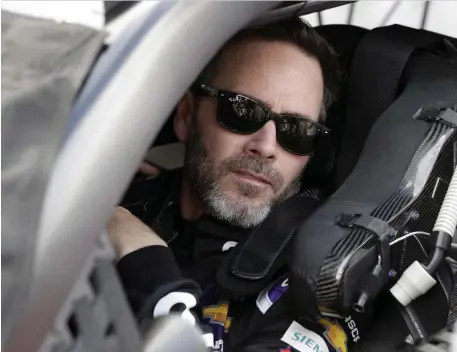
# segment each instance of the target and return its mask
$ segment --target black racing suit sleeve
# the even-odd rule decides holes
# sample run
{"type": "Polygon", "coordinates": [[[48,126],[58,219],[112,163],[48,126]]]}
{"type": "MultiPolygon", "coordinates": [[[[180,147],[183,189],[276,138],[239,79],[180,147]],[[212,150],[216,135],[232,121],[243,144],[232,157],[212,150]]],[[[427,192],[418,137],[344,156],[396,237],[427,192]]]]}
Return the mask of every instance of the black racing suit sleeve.
{"type": "Polygon", "coordinates": [[[117,268],[126,296],[135,315],[141,332],[145,334],[150,329],[153,319],[172,313],[180,315],[188,321],[192,320],[202,329],[202,337],[207,347],[211,347],[213,343],[213,336],[211,330],[207,327],[200,325],[202,311],[198,300],[201,294],[200,287],[194,281],[182,278],[172,252],[168,247],[160,246],[149,246],[130,253],[121,259],[118,263],[117,268]]]}
{"type": "Polygon", "coordinates": [[[154,306],[154,302],[151,301],[151,296],[157,297],[157,301],[165,295],[173,291],[181,291],[190,293],[198,299],[200,292],[200,288],[195,282],[188,280],[182,278],[178,267],[171,251],[168,247],[160,246],[148,246],[135,251],[127,255],[120,260],[117,265],[117,269],[127,297],[133,311],[137,315],[143,307],[147,300],[150,305],[154,306]],[[162,294],[157,295],[158,291],[162,294]]]}
{"type": "Polygon", "coordinates": [[[154,314],[159,311],[159,315],[163,315],[163,311],[176,312],[176,309],[188,310],[192,309],[198,305],[198,299],[201,293],[199,287],[194,281],[185,279],[181,275],[172,253],[168,247],[160,246],[149,246],[133,252],[127,255],[120,260],[117,265],[118,272],[127,298],[134,313],[137,317],[140,323],[144,320],[149,320],[155,318],[154,314]],[[169,296],[165,303],[162,299],[171,293],[175,296],[175,304],[169,296]],[[184,298],[182,303],[179,300],[179,295],[184,298]],[[157,304],[163,305],[157,309],[157,304]],[[162,306],[167,302],[167,307],[162,306]]]}

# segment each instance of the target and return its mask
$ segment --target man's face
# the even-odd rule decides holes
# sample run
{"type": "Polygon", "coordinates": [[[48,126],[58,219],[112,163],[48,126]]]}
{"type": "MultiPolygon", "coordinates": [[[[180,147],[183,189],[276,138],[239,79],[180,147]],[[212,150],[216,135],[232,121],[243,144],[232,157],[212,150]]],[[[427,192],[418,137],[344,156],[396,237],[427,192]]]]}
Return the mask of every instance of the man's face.
{"type": "MultiPolygon", "coordinates": [[[[211,214],[216,217],[246,228],[255,226],[264,220],[273,205],[298,192],[300,177],[310,157],[292,154],[281,147],[276,140],[276,127],[273,121],[269,121],[263,128],[253,134],[236,134],[222,127],[217,121],[216,117],[218,100],[211,97],[195,97],[195,107],[186,142],[186,165],[188,178],[211,214]]],[[[223,53],[218,62],[215,76],[209,84],[216,88],[243,94],[266,102],[274,112],[310,116],[317,121],[319,115],[323,96],[323,80],[319,63],[292,44],[257,40],[250,40],[230,47],[223,53]]]]}

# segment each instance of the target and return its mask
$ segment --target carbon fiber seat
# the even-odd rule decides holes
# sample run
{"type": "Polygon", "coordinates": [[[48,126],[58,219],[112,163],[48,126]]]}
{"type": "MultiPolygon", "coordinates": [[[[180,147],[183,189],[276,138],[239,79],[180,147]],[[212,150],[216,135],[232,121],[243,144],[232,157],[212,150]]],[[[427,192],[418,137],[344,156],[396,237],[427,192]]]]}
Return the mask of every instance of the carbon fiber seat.
{"type": "Polygon", "coordinates": [[[401,345],[409,334],[413,342],[420,342],[447,325],[454,286],[454,275],[449,265],[443,263],[438,272],[438,284],[425,295],[412,302],[406,312],[399,308],[386,289],[390,287],[414,260],[426,260],[429,237],[416,235],[390,246],[394,240],[416,231],[430,234],[456,165],[457,137],[456,133],[457,69],[452,43],[445,38],[431,33],[397,26],[373,30],[365,35],[357,48],[351,67],[345,106],[344,129],[334,174],[334,184],[337,189],[316,212],[297,229],[295,239],[295,253],[290,262],[292,277],[290,282],[291,296],[295,309],[300,309],[303,316],[312,316],[323,309],[342,316],[374,308],[374,325],[365,327],[365,333],[353,348],[363,351],[393,351],[401,345]],[[377,40],[367,44],[368,35],[377,40]],[[368,295],[361,301],[361,292],[368,295]],[[380,271],[374,276],[377,267],[380,271]]]}

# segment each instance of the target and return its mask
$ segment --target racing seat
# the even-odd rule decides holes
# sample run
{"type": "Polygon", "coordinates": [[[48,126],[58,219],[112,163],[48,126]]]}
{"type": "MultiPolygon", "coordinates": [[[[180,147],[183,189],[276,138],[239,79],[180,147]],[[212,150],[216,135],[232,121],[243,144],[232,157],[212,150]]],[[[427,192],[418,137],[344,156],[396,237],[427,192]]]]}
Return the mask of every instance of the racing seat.
{"type": "MultiPolygon", "coordinates": [[[[437,197],[436,192],[422,192],[438,179],[447,179],[445,184],[435,184],[445,193],[456,164],[455,154],[456,146],[455,130],[457,121],[454,109],[457,102],[457,69],[455,63],[455,48],[449,39],[429,32],[412,30],[398,25],[371,31],[363,36],[355,51],[347,87],[344,116],[344,129],[334,171],[334,187],[338,189],[296,232],[296,251],[290,265],[294,276],[290,285],[295,309],[301,309],[303,316],[317,313],[309,311],[310,302],[316,302],[315,308],[323,306],[343,315],[355,308],[361,284],[369,291],[378,310],[375,325],[355,347],[363,351],[393,351],[410,333],[413,341],[426,340],[432,334],[446,325],[450,305],[455,302],[454,275],[446,263],[442,263],[439,274],[440,284],[412,303],[413,309],[421,317],[419,333],[411,326],[405,327],[405,322],[398,314],[399,308],[385,288],[392,285],[399,272],[391,272],[388,264],[380,281],[374,280],[368,271],[375,267],[381,252],[367,259],[373,243],[364,242],[363,237],[368,233],[384,232],[373,236],[373,240],[401,232],[406,234],[419,228],[430,232],[443,198],[436,203],[422,203],[426,197],[437,197]],[[424,182],[410,199],[398,208],[407,191],[403,183],[411,180],[411,167],[422,158],[417,146],[424,145],[424,136],[430,136],[432,129],[445,129],[451,134],[440,157],[440,165],[446,165],[447,173],[440,167],[431,173],[422,168],[416,173],[424,182]],[[401,211],[419,209],[416,224],[401,211]],[[449,121],[439,122],[440,115],[427,111],[448,111],[449,121]],[[378,220],[379,229],[370,228],[378,220]],[[420,119],[435,119],[433,124],[420,119]],[[403,223],[390,221],[394,216],[403,223]],[[350,241],[359,242],[353,247],[350,241]],[[340,279],[334,280],[336,272],[340,279]],[[352,254],[342,255],[347,250],[352,254]],[[355,263],[361,263],[359,269],[355,263]]],[[[410,248],[406,257],[400,253],[403,249],[392,247],[389,264],[397,270],[396,260],[406,258],[410,261],[420,252],[410,248]]],[[[422,254],[433,245],[428,237],[417,240],[422,254]]],[[[429,142],[441,136],[438,132],[429,142]]],[[[428,160],[430,170],[436,167],[428,160]]],[[[327,39],[334,45],[327,32],[327,39]]],[[[329,116],[329,122],[336,116],[329,116]]]]}

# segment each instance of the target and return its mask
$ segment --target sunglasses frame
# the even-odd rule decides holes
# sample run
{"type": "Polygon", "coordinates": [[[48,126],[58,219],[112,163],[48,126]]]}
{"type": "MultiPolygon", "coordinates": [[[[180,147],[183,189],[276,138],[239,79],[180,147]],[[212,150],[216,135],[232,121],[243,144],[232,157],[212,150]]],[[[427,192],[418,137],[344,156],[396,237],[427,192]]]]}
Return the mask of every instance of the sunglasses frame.
{"type": "MultiPolygon", "coordinates": [[[[330,134],[331,130],[325,126],[317,122],[307,118],[290,114],[280,114],[276,113],[259,101],[254,98],[235,92],[219,89],[203,84],[198,84],[193,87],[193,91],[210,97],[227,99],[240,97],[244,99],[249,100],[264,109],[266,113],[265,125],[269,121],[274,121],[275,125],[281,117],[291,117],[306,121],[316,126],[318,132],[322,135],[326,135],[330,134]]],[[[230,131],[237,134],[252,134],[261,129],[264,125],[257,130],[252,132],[242,132],[233,129],[227,126],[220,120],[218,111],[217,121],[221,126],[230,131]]],[[[297,155],[305,156],[312,155],[316,148],[305,154],[292,151],[278,141],[282,148],[291,153],[297,155]]]]}

